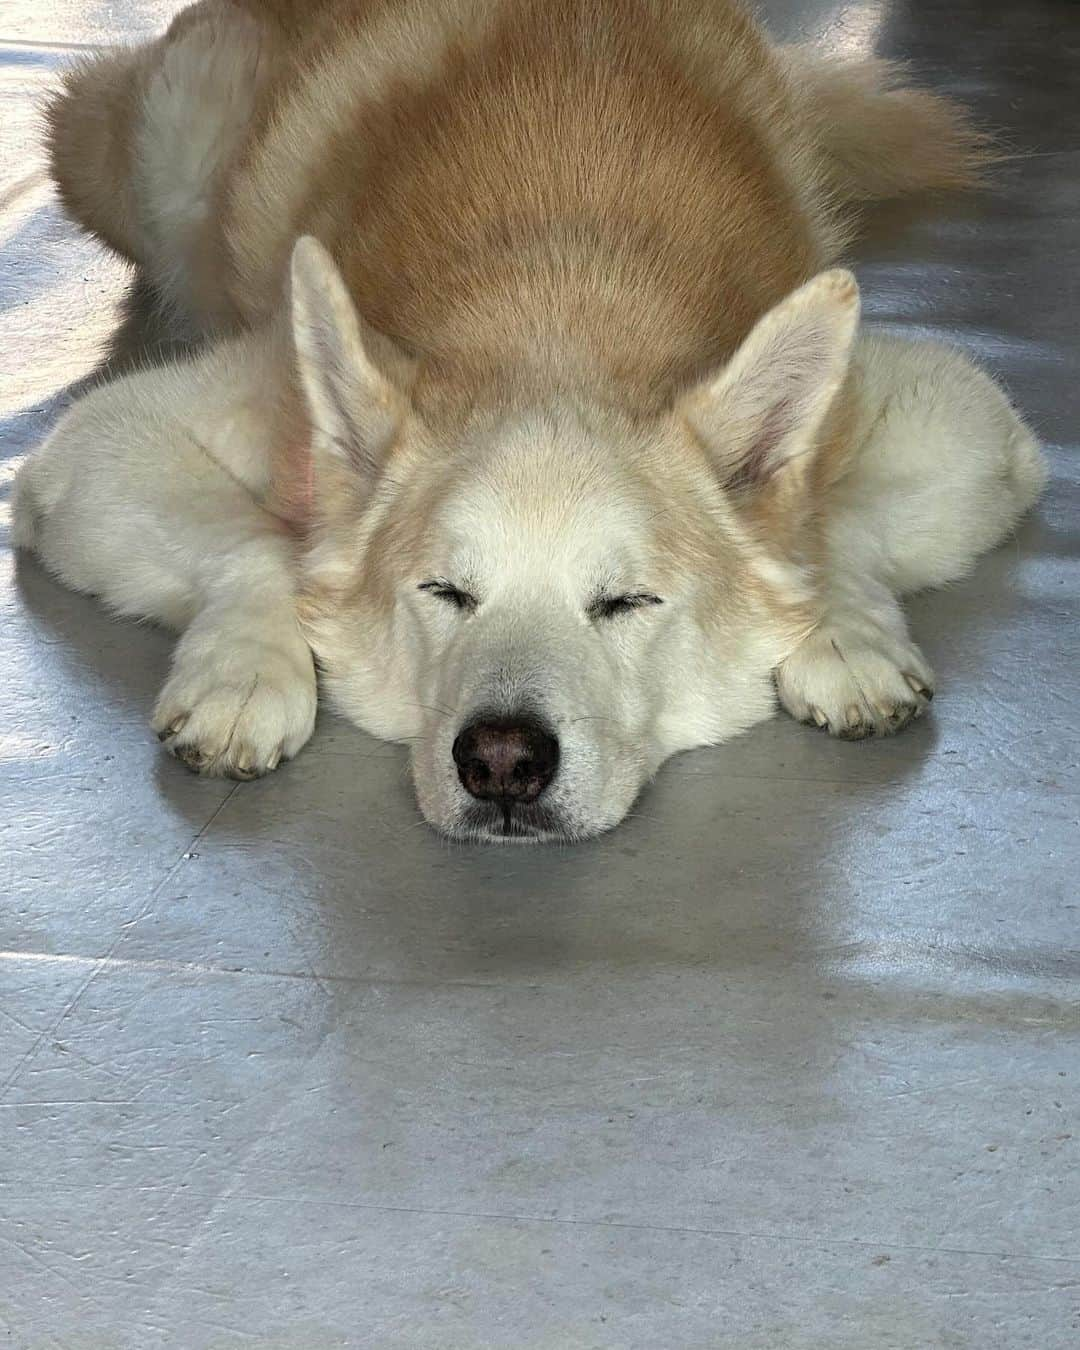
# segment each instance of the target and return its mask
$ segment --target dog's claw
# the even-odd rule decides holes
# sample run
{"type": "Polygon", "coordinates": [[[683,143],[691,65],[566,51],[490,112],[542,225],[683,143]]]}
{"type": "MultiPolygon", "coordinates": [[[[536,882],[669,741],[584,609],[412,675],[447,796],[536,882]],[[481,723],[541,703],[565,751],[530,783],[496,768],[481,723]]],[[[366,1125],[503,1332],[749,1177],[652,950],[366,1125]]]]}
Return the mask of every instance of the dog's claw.
{"type": "Polygon", "coordinates": [[[186,714],[172,720],[172,722],[157,733],[158,740],[164,742],[178,734],[186,724],[188,720],[188,715],[186,714]]]}
{"type": "Polygon", "coordinates": [[[195,773],[199,773],[205,768],[208,761],[196,745],[181,745],[173,748],[173,754],[188,768],[195,773]]]}
{"type": "Polygon", "coordinates": [[[934,695],[934,691],[920,679],[911,673],[904,672],[904,678],[907,683],[914,693],[924,699],[928,702],[933,700],[934,695]]]}
{"type": "Polygon", "coordinates": [[[913,645],[888,632],[874,633],[868,626],[864,632],[832,634],[827,631],[815,633],[800,646],[777,671],[777,687],[782,706],[801,720],[826,728],[831,735],[845,741],[895,735],[924,713],[933,693],[930,669],[922,669],[921,653],[913,645]]]}
{"type": "Polygon", "coordinates": [[[920,715],[921,708],[912,702],[907,704],[899,704],[892,707],[879,707],[878,711],[882,717],[888,734],[893,734],[907,725],[910,720],[920,715]]]}

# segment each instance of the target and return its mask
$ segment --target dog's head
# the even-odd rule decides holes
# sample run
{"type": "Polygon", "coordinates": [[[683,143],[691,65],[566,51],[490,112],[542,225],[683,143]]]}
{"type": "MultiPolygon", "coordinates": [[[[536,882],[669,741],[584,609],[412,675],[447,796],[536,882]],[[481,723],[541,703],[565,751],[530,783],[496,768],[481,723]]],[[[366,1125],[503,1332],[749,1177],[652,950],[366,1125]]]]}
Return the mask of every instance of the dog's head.
{"type": "Polygon", "coordinates": [[[725,368],[656,417],[634,418],[576,398],[457,420],[451,433],[418,413],[410,397],[408,364],[365,327],[327,253],[311,239],[299,241],[293,263],[293,341],[313,427],[311,509],[300,613],[332,701],[345,715],[379,736],[410,742],[417,797],[426,819],[448,834],[484,838],[582,839],[617,824],[660,762],[677,750],[723,740],[767,716],[774,706],[772,672],[814,620],[813,515],[825,419],[843,380],[857,315],[857,291],[848,273],[827,272],[765,316],[725,368]]]}

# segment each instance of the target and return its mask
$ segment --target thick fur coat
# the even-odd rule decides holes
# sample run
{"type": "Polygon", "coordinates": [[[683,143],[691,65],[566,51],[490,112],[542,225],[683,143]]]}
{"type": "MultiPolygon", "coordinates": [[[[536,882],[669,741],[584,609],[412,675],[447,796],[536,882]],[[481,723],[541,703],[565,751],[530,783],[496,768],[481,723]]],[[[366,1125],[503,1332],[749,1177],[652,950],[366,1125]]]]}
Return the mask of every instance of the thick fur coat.
{"type": "Polygon", "coordinates": [[[125,612],[157,618],[183,633],[154,722],[167,747],[198,771],[252,777],[298,751],[313,729],[316,661],[336,708],[379,735],[410,741],[420,808],[443,831],[487,837],[582,837],[617,823],[664,757],[747,729],[776,705],[844,737],[895,731],[925,709],[933,677],[907,630],[897,595],[962,574],[1035,500],[1044,472],[1033,440],[995,386],[955,353],[860,337],[854,277],[836,269],[860,199],[972,184],[987,153],[982,140],[946,100],[903,86],[885,63],[836,64],[805,48],[776,48],[734,0],[204,0],[182,12],[159,42],[101,57],[73,71],[48,113],[53,171],[69,214],[139,268],[176,333],[201,344],[190,361],[124,378],[85,397],[19,476],[18,538],[67,581],[125,612]]]}

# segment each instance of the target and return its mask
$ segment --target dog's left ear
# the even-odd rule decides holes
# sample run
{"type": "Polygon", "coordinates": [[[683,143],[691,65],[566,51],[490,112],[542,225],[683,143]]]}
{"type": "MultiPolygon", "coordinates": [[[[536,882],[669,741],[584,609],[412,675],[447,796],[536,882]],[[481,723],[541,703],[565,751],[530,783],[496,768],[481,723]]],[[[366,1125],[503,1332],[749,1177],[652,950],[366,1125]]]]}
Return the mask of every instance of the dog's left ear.
{"type": "Polygon", "coordinates": [[[778,484],[807,466],[824,419],[846,375],[859,315],[859,294],[853,274],[838,269],[820,274],[770,310],[755,326],[723,370],[683,396],[678,407],[702,442],[724,487],[738,496],[754,496],[770,484],[778,484]]]}
{"type": "Polygon", "coordinates": [[[407,399],[388,371],[388,366],[406,364],[387,339],[373,331],[361,317],[330,254],[314,237],[304,236],[295,245],[291,262],[292,326],[297,363],[310,414],[316,475],[320,454],[338,460],[367,480],[374,477],[407,411],[407,399]]]}

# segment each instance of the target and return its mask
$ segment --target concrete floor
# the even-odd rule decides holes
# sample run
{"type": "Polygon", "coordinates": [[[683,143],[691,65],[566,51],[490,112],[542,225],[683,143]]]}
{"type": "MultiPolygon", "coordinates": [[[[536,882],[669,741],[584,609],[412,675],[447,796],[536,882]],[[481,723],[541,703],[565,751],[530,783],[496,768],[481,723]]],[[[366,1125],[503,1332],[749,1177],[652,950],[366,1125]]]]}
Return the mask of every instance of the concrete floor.
{"type": "MultiPolygon", "coordinates": [[[[5,554],[0,655],[0,876],[0,1341],[15,1347],[290,1347],[796,1350],[1061,1347],[1080,1345],[1079,887],[1077,313],[1080,230],[1080,9],[1050,0],[988,6],[976,0],[766,4],[776,32],[912,58],[929,83],[959,93],[1020,152],[984,199],[874,217],[858,261],[871,323],[958,340],[1005,380],[1050,447],[1056,476],[1036,519],[966,583],[912,605],[915,628],[941,678],[933,716],[892,742],[841,745],[780,718],[732,745],[671,762],[625,825],[597,843],[564,851],[451,849],[417,820],[401,753],[325,716],[312,746],[289,769],[251,786],[199,781],[161,753],[146,721],[170,651],[166,635],[115,621],[5,554]]],[[[119,270],[59,219],[35,149],[33,99],[82,44],[147,35],[176,7],[167,0],[8,0],[1,10],[0,423],[6,480],[105,347],[124,282],[119,270]]]]}

